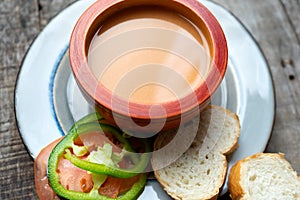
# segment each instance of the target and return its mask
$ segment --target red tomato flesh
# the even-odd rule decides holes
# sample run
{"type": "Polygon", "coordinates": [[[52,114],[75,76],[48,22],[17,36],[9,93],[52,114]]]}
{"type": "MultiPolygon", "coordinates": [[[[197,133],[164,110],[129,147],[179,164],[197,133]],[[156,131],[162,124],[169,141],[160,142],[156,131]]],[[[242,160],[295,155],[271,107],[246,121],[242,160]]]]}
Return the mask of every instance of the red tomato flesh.
{"type": "MultiPolygon", "coordinates": [[[[90,192],[93,187],[93,183],[91,174],[88,174],[87,171],[81,169],[73,165],[69,160],[60,157],[58,164],[57,172],[58,172],[60,178],[60,182],[66,189],[81,192],[90,192]]],[[[35,177],[35,184],[37,193],[40,199],[47,200],[55,200],[59,199],[50,186],[48,180],[47,175],[47,171],[48,159],[52,150],[56,145],[62,138],[59,138],[41,150],[35,161],[34,165],[35,177]]],[[[112,198],[118,197],[118,195],[123,193],[129,190],[136,181],[138,181],[139,176],[138,175],[131,178],[123,179],[111,177],[109,176],[103,184],[99,189],[99,194],[112,198]]],[[[105,142],[113,146],[113,152],[121,153],[122,149],[109,140],[105,135],[99,132],[92,132],[90,133],[83,134],[73,142],[77,145],[84,145],[88,147],[89,152],[97,149],[98,146],[103,146],[105,142]]],[[[120,162],[120,166],[123,167],[130,165],[124,159],[120,162]]]]}

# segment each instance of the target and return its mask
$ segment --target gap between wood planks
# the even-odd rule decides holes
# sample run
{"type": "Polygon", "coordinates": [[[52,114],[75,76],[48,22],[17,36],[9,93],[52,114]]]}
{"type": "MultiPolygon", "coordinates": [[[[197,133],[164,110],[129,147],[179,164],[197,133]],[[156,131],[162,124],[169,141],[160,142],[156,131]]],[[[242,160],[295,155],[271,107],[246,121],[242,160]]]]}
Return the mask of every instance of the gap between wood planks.
{"type": "MultiPolygon", "coordinates": [[[[293,31],[296,37],[298,43],[300,46],[300,37],[297,32],[297,30],[293,21],[288,13],[288,11],[285,5],[282,0],[279,0],[280,3],[286,16],[289,23],[290,24],[293,31]]],[[[297,5],[299,5],[299,0],[295,2],[297,2],[297,5]]]]}

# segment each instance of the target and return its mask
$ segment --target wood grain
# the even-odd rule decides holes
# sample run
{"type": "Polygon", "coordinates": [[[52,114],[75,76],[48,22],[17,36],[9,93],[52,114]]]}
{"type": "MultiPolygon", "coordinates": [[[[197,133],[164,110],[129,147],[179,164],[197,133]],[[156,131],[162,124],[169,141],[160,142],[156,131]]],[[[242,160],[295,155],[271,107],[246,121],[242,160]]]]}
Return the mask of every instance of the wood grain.
{"type": "Polygon", "coordinates": [[[39,22],[41,27],[43,27],[48,23],[51,18],[58,14],[61,10],[69,5],[74,2],[76,1],[74,0],[38,0],[39,16],[39,22]]]}
{"type": "Polygon", "coordinates": [[[288,21],[291,25],[293,30],[297,36],[297,40],[299,44],[300,40],[300,0],[281,0],[281,3],[284,9],[284,11],[288,18],[288,21]]]}
{"type": "Polygon", "coordinates": [[[32,168],[32,160],[28,154],[23,144],[16,126],[16,123],[14,113],[14,88],[17,75],[22,59],[27,49],[35,36],[39,31],[39,27],[37,26],[38,20],[37,18],[38,14],[36,5],[36,1],[32,0],[23,1],[9,0],[5,0],[0,2],[0,150],[0,192],[0,199],[34,199],[33,173],[32,168]]]}
{"type": "MultiPolygon", "coordinates": [[[[214,0],[222,5],[235,14],[250,31],[258,42],[269,63],[275,86],[277,106],[276,109],[276,118],[273,133],[266,151],[271,152],[283,152],[296,170],[300,174],[300,104],[300,40],[300,5],[299,0],[238,0],[234,1],[226,0],[214,0]]],[[[17,75],[23,58],[32,41],[53,16],[74,0],[1,0],[0,3],[0,161],[0,199],[37,199],[35,192],[33,181],[33,162],[26,150],[18,131],[14,114],[14,88],[17,75]]]]}

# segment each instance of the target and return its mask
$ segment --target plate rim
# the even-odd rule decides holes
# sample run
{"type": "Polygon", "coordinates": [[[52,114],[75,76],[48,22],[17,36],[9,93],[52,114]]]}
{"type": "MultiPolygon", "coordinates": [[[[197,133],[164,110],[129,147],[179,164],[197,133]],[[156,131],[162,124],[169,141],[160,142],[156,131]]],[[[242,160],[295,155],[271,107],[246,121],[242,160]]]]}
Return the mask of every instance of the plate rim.
{"type": "MultiPolygon", "coordinates": [[[[35,44],[38,43],[38,40],[45,31],[47,31],[47,28],[49,28],[49,25],[59,18],[62,13],[63,12],[69,10],[73,6],[74,6],[83,2],[83,0],[79,0],[67,4],[67,5],[49,19],[48,23],[40,30],[38,34],[35,35],[25,52],[25,53],[21,61],[19,69],[17,73],[16,79],[14,87],[14,94],[13,98],[14,104],[14,116],[16,123],[16,127],[18,131],[22,141],[28,153],[34,161],[35,157],[32,151],[31,151],[28,143],[26,143],[26,139],[24,133],[22,133],[21,127],[21,121],[18,117],[18,113],[17,108],[18,110],[17,100],[18,92],[20,85],[22,73],[24,73],[24,64],[26,61],[29,54],[32,50],[33,49],[35,44]]],[[[61,52],[62,55],[57,55],[55,63],[58,67],[61,60],[58,59],[63,57],[63,53],[62,52],[67,50],[69,45],[69,43],[61,52]]],[[[93,2],[94,4],[95,0],[90,0],[91,1],[86,3],[88,4],[88,8],[93,2]]],[[[53,69],[50,71],[53,72],[53,69]]]]}
{"type": "MultiPolygon", "coordinates": [[[[266,148],[270,141],[275,123],[276,115],[276,108],[277,104],[276,97],[276,93],[274,81],[272,73],[269,62],[266,57],[265,54],[260,45],[246,26],[242,22],[242,21],[229,10],[222,5],[218,3],[211,1],[203,0],[199,0],[201,3],[206,2],[213,4],[220,7],[224,10],[228,12],[241,26],[247,33],[255,44],[263,58],[263,60],[266,64],[266,67],[271,84],[270,87],[272,90],[272,99],[274,104],[272,109],[273,113],[270,126],[269,124],[269,130],[264,134],[268,134],[268,140],[265,141],[263,146],[260,148],[262,153],[266,148]]],[[[27,49],[21,62],[19,71],[18,71],[14,88],[15,88],[14,95],[14,113],[16,122],[16,126],[23,143],[26,149],[30,156],[34,159],[34,156],[30,148],[28,143],[26,143],[25,135],[21,129],[21,122],[17,115],[17,96],[18,88],[21,83],[20,78],[24,69],[24,63],[29,53],[32,49],[37,40],[45,30],[49,24],[55,19],[58,18],[62,11],[70,9],[73,5],[83,1],[75,1],[65,6],[62,10],[52,17],[48,24],[36,35],[27,49]]],[[[61,61],[64,54],[68,48],[68,44],[67,47],[61,51],[62,53],[57,57],[56,66],[57,64],[56,71],[61,61]]],[[[57,122],[57,127],[62,127],[57,120],[57,117],[55,113],[55,117],[57,122]]],[[[55,112],[55,108],[51,109],[55,112]]],[[[53,86],[51,92],[53,93],[53,86]]],[[[54,71],[53,69],[50,71],[54,71]]],[[[53,103],[53,97],[52,100],[53,103]]],[[[55,78],[55,73],[54,76],[55,78]]]]}
{"type": "MultiPolygon", "coordinates": [[[[208,1],[211,3],[216,5],[227,11],[243,28],[245,30],[257,47],[263,58],[266,63],[267,68],[271,84],[272,92],[273,94],[272,99],[274,104],[273,107],[273,117],[271,127],[270,125],[269,137],[268,141],[267,141],[265,146],[264,149],[265,150],[272,136],[273,130],[275,125],[275,121],[277,114],[276,108],[277,106],[276,93],[275,86],[275,82],[272,73],[271,69],[270,64],[261,46],[259,43],[250,31],[242,21],[230,10],[229,10],[224,6],[218,3],[213,1],[208,1]]],[[[200,1],[207,1],[209,0],[197,0],[200,1]]]]}

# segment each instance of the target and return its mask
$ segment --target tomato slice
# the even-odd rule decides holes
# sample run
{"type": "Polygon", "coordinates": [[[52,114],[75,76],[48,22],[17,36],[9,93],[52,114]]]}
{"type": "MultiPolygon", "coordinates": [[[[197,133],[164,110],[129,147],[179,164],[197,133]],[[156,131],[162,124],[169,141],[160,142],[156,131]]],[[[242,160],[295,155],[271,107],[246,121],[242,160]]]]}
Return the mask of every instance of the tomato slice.
{"type": "Polygon", "coordinates": [[[99,189],[100,190],[98,190],[101,195],[106,196],[112,198],[117,198],[120,190],[121,183],[121,179],[117,178],[109,177],[107,177],[106,181],[105,181],[99,189]]]}
{"type": "Polygon", "coordinates": [[[81,144],[88,147],[88,151],[90,152],[97,149],[98,146],[103,146],[105,142],[106,143],[110,144],[112,146],[113,152],[115,152],[120,153],[122,150],[122,148],[113,143],[107,136],[100,132],[92,132],[88,133],[82,134],[76,139],[76,143],[81,144]]]}
{"type": "MultiPolygon", "coordinates": [[[[59,159],[57,171],[60,177],[60,182],[66,189],[81,192],[90,192],[93,187],[93,183],[91,174],[88,174],[87,171],[81,169],[75,166],[68,160],[63,157],[59,159]]],[[[35,184],[37,193],[40,199],[47,200],[57,200],[59,199],[50,186],[48,180],[47,175],[47,171],[48,159],[52,150],[56,145],[62,138],[59,138],[41,150],[35,161],[34,165],[35,175],[35,184]]],[[[108,177],[104,183],[99,189],[99,194],[112,198],[117,198],[119,194],[128,191],[132,186],[139,179],[139,175],[133,177],[125,179],[116,178],[108,176],[108,177]]],[[[113,146],[113,151],[119,153],[123,150],[120,147],[107,138],[107,136],[99,132],[90,132],[82,135],[73,142],[78,145],[84,145],[88,147],[89,152],[97,149],[98,146],[103,146],[105,142],[113,146]]],[[[125,167],[131,165],[124,159],[119,163],[121,167],[125,167]]]]}
{"type": "Polygon", "coordinates": [[[139,175],[133,177],[124,179],[111,177],[108,177],[102,186],[98,190],[101,195],[106,196],[112,198],[117,198],[119,194],[125,193],[127,191],[131,188],[134,183],[138,181],[139,177],[139,175]]]}
{"type": "Polygon", "coordinates": [[[36,190],[37,194],[40,199],[47,200],[51,200],[56,199],[54,200],[59,200],[59,199],[54,192],[50,186],[48,180],[47,175],[47,171],[48,159],[52,150],[53,150],[56,145],[63,138],[59,138],[51,143],[40,151],[39,155],[36,158],[34,164],[34,178],[36,190]]]}
{"type": "Polygon", "coordinates": [[[68,160],[61,157],[59,160],[58,165],[57,171],[59,175],[61,185],[65,187],[66,189],[74,191],[83,192],[90,192],[93,187],[93,183],[91,174],[88,174],[87,171],[81,169],[75,166],[68,160]]]}

